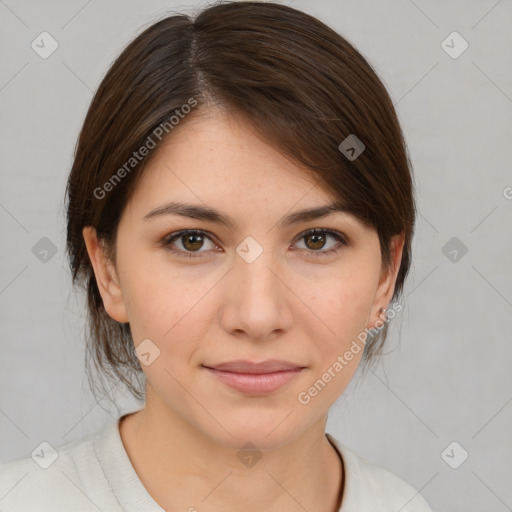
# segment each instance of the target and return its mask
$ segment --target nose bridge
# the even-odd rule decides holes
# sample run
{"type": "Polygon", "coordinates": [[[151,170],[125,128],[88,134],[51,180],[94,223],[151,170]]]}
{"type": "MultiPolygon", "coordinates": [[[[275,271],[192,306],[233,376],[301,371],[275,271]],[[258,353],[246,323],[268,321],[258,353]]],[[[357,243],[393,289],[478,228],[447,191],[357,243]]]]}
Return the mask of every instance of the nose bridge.
{"type": "Polygon", "coordinates": [[[276,300],[279,293],[277,280],[274,269],[280,266],[275,260],[273,252],[269,246],[264,247],[254,238],[249,236],[240,243],[236,250],[237,256],[235,259],[234,271],[238,280],[243,284],[242,289],[250,293],[258,295],[253,299],[258,300],[260,295],[266,295],[265,300],[269,301],[276,300]]]}

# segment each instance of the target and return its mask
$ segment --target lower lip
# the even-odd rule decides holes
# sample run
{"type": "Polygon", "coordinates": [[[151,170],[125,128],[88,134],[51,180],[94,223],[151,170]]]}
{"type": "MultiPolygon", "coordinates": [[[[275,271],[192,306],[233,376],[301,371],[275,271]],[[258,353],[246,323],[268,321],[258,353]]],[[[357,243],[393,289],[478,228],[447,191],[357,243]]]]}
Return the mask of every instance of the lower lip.
{"type": "Polygon", "coordinates": [[[273,392],[280,388],[298,376],[303,369],[286,371],[282,371],[264,374],[253,374],[229,372],[205,367],[208,370],[228,386],[240,392],[250,395],[260,395],[273,392]]]}

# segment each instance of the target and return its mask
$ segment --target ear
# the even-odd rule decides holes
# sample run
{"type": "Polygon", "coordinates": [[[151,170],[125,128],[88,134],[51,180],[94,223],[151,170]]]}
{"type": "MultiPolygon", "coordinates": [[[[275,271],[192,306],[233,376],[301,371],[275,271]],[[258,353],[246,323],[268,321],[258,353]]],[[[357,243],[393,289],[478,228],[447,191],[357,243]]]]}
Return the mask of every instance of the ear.
{"type": "Polygon", "coordinates": [[[119,281],[115,267],[111,259],[107,257],[104,247],[98,239],[95,228],[86,225],[83,230],[83,235],[90,260],[92,264],[97,285],[106,311],[111,318],[121,323],[126,323],[129,321],[119,281]]]}
{"type": "Polygon", "coordinates": [[[381,308],[387,308],[392,298],[394,292],[396,280],[400,267],[403,250],[404,246],[405,238],[403,234],[399,234],[392,237],[390,241],[390,266],[382,270],[370,316],[370,324],[368,328],[374,327],[377,320],[383,316],[379,312],[381,308]]]}

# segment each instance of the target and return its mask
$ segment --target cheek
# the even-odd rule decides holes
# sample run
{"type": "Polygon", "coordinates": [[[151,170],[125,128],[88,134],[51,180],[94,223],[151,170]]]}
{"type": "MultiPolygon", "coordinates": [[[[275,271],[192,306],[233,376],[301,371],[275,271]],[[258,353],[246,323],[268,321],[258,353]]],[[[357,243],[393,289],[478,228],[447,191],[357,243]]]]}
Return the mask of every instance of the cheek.
{"type": "Polygon", "coordinates": [[[314,315],[308,315],[309,320],[303,325],[311,342],[310,348],[314,354],[311,374],[309,379],[297,395],[297,401],[304,409],[299,410],[311,412],[311,408],[318,411],[327,410],[339,397],[344,391],[354,375],[361,360],[365,345],[364,336],[375,294],[377,279],[376,273],[371,273],[371,266],[353,266],[350,272],[340,273],[338,279],[330,279],[323,293],[317,293],[311,297],[312,309],[321,320],[314,315]]]}
{"type": "MultiPolygon", "coordinates": [[[[360,264],[348,266],[338,274],[338,278],[331,278],[327,280],[322,292],[315,293],[310,300],[311,308],[316,315],[311,315],[308,329],[310,338],[316,340],[315,344],[318,348],[324,365],[349,349],[354,340],[358,340],[358,344],[364,346],[361,337],[368,325],[378,282],[378,270],[373,261],[362,260],[360,264]]],[[[357,351],[358,355],[353,358],[359,360],[362,351],[357,351]]]]}
{"type": "Polygon", "coordinates": [[[123,247],[118,256],[118,268],[122,285],[122,292],[132,329],[137,331],[138,336],[134,336],[135,340],[139,337],[159,338],[176,324],[190,306],[188,299],[194,287],[189,284],[194,281],[185,281],[181,272],[170,265],[165,265],[165,256],[162,249],[155,248],[150,250],[142,248],[129,237],[125,236],[119,240],[119,247],[123,247]]]}
{"type": "MultiPolygon", "coordinates": [[[[190,269],[186,271],[162,262],[162,258],[152,258],[147,252],[142,256],[133,251],[129,257],[125,257],[119,265],[124,271],[122,278],[124,298],[130,320],[130,325],[135,346],[145,339],[150,339],[160,351],[158,366],[163,366],[171,371],[180,373],[185,366],[183,362],[191,359],[212,323],[211,292],[219,278],[214,275],[200,275],[190,269]]],[[[154,370],[153,366],[145,368],[145,372],[151,374],[154,370]]]]}
{"type": "Polygon", "coordinates": [[[211,287],[206,283],[202,282],[192,286],[181,279],[167,276],[154,279],[151,275],[146,274],[143,278],[134,279],[129,282],[126,290],[128,299],[128,313],[135,340],[143,338],[152,338],[159,344],[168,348],[175,345],[175,340],[184,339],[195,339],[201,328],[201,320],[207,317],[204,309],[206,302],[202,303],[202,297],[207,294],[211,287]]]}
{"type": "Polygon", "coordinates": [[[323,292],[315,295],[313,303],[317,303],[320,311],[324,312],[333,328],[338,331],[343,332],[357,326],[364,329],[372,306],[376,291],[378,278],[375,272],[369,267],[357,267],[353,270],[341,273],[338,279],[330,278],[323,292]]]}

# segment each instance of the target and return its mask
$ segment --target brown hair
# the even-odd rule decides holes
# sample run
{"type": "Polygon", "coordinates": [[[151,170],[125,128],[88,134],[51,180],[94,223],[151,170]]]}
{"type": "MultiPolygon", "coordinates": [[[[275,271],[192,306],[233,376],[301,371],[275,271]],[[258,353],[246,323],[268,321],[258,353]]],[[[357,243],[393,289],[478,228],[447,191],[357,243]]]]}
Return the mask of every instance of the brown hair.
{"type": "MultiPolygon", "coordinates": [[[[282,4],[241,1],[215,3],[192,17],[181,14],[169,16],[151,25],[129,44],[111,66],[94,95],[77,142],[74,161],[67,185],[67,246],[73,281],[86,287],[88,304],[88,352],[101,376],[110,376],[125,384],[137,399],[144,400],[144,389],[133,380],[144,376],[134,350],[129,325],[116,322],[105,311],[82,235],[84,226],[93,226],[115,262],[115,238],[119,219],[144,168],[174,128],[177,116],[181,126],[209,105],[229,109],[247,118],[266,141],[298,164],[310,169],[321,187],[344,203],[356,217],[374,228],[379,236],[383,265],[390,267],[389,241],[394,234],[405,234],[405,244],[394,293],[395,299],[400,295],[410,263],[412,238],[415,213],[411,167],[401,129],[390,97],[371,65],[347,40],[314,17],[282,4]],[[364,151],[354,159],[337,147],[352,134],[365,145],[364,151]],[[132,156],[150,140],[153,148],[140,162],[132,156]],[[194,109],[183,107],[195,104],[194,109]]],[[[379,352],[386,337],[387,325],[376,335],[368,337],[364,353],[366,363],[379,352]]]]}

